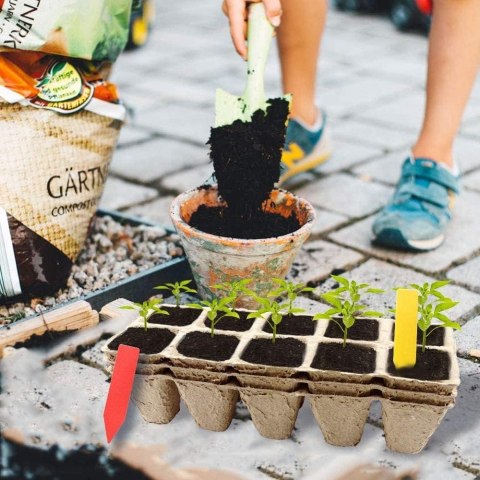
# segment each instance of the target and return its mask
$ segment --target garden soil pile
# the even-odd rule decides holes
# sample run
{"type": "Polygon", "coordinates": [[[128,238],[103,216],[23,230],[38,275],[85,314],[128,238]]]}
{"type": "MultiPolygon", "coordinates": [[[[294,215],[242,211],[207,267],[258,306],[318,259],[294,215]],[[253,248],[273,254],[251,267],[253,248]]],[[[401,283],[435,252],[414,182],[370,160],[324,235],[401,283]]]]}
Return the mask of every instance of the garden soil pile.
{"type": "Polygon", "coordinates": [[[192,216],[191,225],[213,234],[238,238],[265,238],[288,234],[299,228],[298,220],[294,217],[285,218],[281,216],[266,213],[263,208],[280,176],[280,162],[286,134],[286,121],[289,111],[289,102],[282,98],[269,100],[266,112],[260,109],[253,114],[251,121],[245,122],[238,120],[229,125],[212,128],[209,142],[211,149],[210,154],[213,164],[220,195],[227,204],[227,208],[221,207],[214,209],[201,208],[192,216]]]}
{"type": "Polygon", "coordinates": [[[0,155],[0,300],[22,294],[45,295],[65,285],[72,266],[84,244],[91,220],[97,208],[125,112],[114,85],[106,80],[111,64],[123,47],[127,38],[131,0],[99,0],[83,2],[69,0],[53,7],[51,0],[36,2],[0,0],[0,130],[5,143],[0,155]],[[53,56],[50,52],[62,53],[53,56]]]}

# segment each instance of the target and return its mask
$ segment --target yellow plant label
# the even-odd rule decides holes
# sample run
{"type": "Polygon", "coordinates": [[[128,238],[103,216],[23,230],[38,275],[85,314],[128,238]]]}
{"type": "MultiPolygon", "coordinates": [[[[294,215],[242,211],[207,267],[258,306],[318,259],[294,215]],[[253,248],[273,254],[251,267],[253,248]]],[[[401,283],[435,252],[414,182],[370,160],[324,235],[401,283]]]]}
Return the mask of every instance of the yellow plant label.
{"type": "Polygon", "coordinates": [[[393,359],[394,364],[397,369],[412,367],[416,364],[417,338],[418,304],[418,291],[411,289],[398,289],[396,297],[396,308],[395,331],[393,359]]]}

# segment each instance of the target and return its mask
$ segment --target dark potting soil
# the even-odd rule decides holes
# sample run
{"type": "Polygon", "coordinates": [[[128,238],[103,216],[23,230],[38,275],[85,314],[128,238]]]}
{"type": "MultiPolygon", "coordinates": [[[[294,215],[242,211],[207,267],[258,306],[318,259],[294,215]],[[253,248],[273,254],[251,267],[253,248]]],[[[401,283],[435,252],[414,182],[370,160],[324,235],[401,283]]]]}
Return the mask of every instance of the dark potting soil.
{"type": "Polygon", "coordinates": [[[345,349],[341,343],[323,343],[318,346],[317,351],[311,366],[313,368],[321,370],[332,370],[342,372],[365,374],[374,373],[376,366],[376,351],[370,348],[358,345],[347,343],[345,349]]]}
{"type": "Polygon", "coordinates": [[[141,353],[146,354],[154,354],[159,353],[165,349],[171,342],[176,335],[167,329],[151,328],[146,330],[142,327],[136,327],[134,328],[130,328],[118,337],[109,343],[108,346],[111,350],[117,350],[120,344],[123,344],[139,348],[141,353]]]}
{"type": "Polygon", "coordinates": [[[1,478],[13,480],[27,479],[42,480],[74,480],[78,479],[87,480],[91,479],[100,480],[108,479],[123,480],[146,480],[150,478],[139,471],[111,457],[107,449],[92,445],[82,445],[73,450],[65,450],[55,445],[47,449],[37,448],[0,438],[0,449],[2,456],[0,467],[1,478]]]}
{"type": "Polygon", "coordinates": [[[305,351],[305,344],[296,339],[288,338],[277,338],[274,344],[271,339],[253,339],[247,346],[241,355],[241,359],[249,363],[265,365],[270,366],[287,367],[295,368],[300,366],[303,362],[305,351]]]}
{"type": "Polygon", "coordinates": [[[448,380],[449,376],[451,363],[449,355],[447,352],[431,349],[427,349],[423,353],[421,347],[417,347],[417,361],[415,367],[397,370],[393,363],[393,348],[389,352],[387,368],[388,373],[394,376],[421,380],[434,381],[448,380]]]}
{"type": "MultiPolygon", "coordinates": [[[[358,319],[355,323],[348,331],[348,339],[355,340],[374,341],[378,339],[379,333],[379,325],[378,321],[371,319],[358,319]]],[[[334,322],[330,321],[325,332],[325,336],[331,338],[343,338],[343,333],[338,325],[334,322]]],[[[342,319],[338,319],[339,322],[342,323],[342,319]]]]}
{"type": "MultiPolygon", "coordinates": [[[[312,316],[302,315],[290,315],[283,317],[282,322],[277,327],[277,334],[299,336],[310,336],[314,334],[316,327],[316,322],[312,321],[312,316]]],[[[271,333],[271,329],[270,325],[266,322],[262,330],[265,332],[271,333]]]]}
{"type": "MultiPolygon", "coordinates": [[[[443,346],[445,339],[445,328],[436,328],[427,338],[427,346],[443,346]]],[[[417,329],[417,345],[422,345],[423,333],[420,329],[417,329]]],[[[395,327],[394,325],[392,333],[392,342],[394,339],[395,327]]],[[[431,331],[432,327],[431,326],[427,333],[431,331]]]]}
{"type": "Polygon", "coordinates": [[[264,201],[268,199],[272,190],[280,175],[280,161],[286,133],[286,123],[289,112],[289,102],[281,98],[269,100],[266,112],[258,109],[253,115],[251,121],[245,122],[238,120],[229,125],[213,128],[208,143],[211,148],[210,155],[214,168],[220,195],[226,201],[232,212],[236,212],[238,217],[250,218],[252,212],[258,211],[264,201]]]}
{"type": "Polygon", "coordinates": [[[183,339],[177,347],[178,352],[187,357],[216,361],[224,361],[230,358],[233,354],[240,340],[235,337],[215,334],[213,338],[210,333],[194,332],[189,332],[183,339]]]}
{"type": "Polygon", "coordinates": [[[282,215],[265,212],[260,210],[247,213],[239,213],[227,207],[208,207],[201,205],[191,218],[189,224],[193,227],[204,232],[219,236],[247,239],[257,239],[275,237],[289,234],[294,232],[300,228],[300,224],[295,215],[284,217],[282,215]]]}
{"type": "MultiPolygon", "coordinates": [[[[243,332],[249,330],[255,320],[247,319],[247,317],[250,312],[237,311],[240,317],[239,319],[231,317],[226,317],[222,319],[216,324],[215,329],[218,330],[227,330],[232,331],[243,332]]],[[[211,324],[207,317],[204,323],[207,328],[210,328],[211,324]]]]}
{"type": "Polygon", "coordinates": [[[199,317],[202,312],[198,309],[187,308],[173,307],[168,307],[162,306],[161,309],[167,311],[170,315],[158,314],[154,314],[149,318],[148,323],[175,326],[183,326],[190,325],[195,320],[199,317]]]}

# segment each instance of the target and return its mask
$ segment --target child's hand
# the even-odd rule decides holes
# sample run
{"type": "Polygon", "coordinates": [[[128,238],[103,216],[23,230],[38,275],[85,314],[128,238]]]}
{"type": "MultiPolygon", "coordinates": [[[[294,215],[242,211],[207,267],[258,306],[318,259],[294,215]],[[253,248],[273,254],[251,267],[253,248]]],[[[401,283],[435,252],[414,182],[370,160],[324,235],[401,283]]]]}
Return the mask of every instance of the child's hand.
{"type": "MultiPolygon", "coordinates": [[[[236,50],[243,59],[247,60],[247,48],[246,44],[247,30],[247,7],[248,3],[258,2],[262,0],[223,0],[222,10],[229,19],[231,37],[236,50]]],[[[280,0],[263,0],[265,8],[267,17],[272,25],[277,28],[280,24],[282,11],[280,0]]]]}

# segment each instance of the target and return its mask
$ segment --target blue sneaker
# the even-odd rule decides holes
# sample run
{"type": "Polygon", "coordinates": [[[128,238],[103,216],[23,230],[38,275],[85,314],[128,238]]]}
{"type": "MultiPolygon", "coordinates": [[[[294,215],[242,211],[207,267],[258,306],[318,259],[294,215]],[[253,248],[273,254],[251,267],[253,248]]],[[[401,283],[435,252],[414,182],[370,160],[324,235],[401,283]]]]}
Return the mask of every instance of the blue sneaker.
{"type": "Polygon", "coordinates": [[[281,172],[279,185],[296,175],[312,169],[325,162],[330,156],[332,152],[330,133],[326,122],[328,117],[322,112],[321,124],[318,130],[313,131],[294,118],[289,121],[287,129],[285,147],[282,155],[281,172]]]}
{"type": "Polygon", "coordinates": [[[390,202],[378,215],[373,225],[373,243],[379,245],[402,250],[421,251],[433,250],[442,244],[445,238],[445,230],[452,217],[452,213],[455,197],[459,192],[459,181],[457,177],[431,159],[410,157],[403,164],[401,177],[397,185],[396,190],[390,202]]]}

